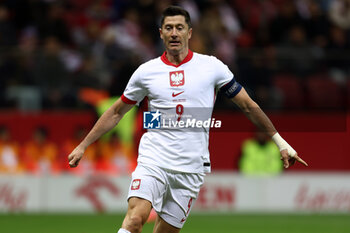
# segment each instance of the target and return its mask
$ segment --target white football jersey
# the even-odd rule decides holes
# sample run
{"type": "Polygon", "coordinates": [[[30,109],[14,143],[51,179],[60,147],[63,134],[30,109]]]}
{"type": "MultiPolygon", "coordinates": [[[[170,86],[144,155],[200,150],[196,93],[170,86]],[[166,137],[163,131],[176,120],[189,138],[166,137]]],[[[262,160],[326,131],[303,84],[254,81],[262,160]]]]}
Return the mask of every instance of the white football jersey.
{"type": "MultiPolygon", "coordinates": [[[[163,114],[173,114],[176,118],[180,118],[188,112],[204,112],[204,115],[211,117],[211,115],[215,100],[216,90],[233,81],[233,75],[226,65],[215,57],[194,53],[190,49],[187,57],[178,65],[174,65],[167,60],[165,53],[160,57],[149,61],[141,65],[133,74],[121,98],[125,103],[132,104],[142,101],[144,97],[148,96],[148,101],[149,111],[158,111],[163,114]]],[[[195,173],[210,172],[210,163],[208,146],[209,140],[209,130],[204,128],[197,130],[184,128],[180,129],[168,129],[163,127],[160,129],[155,129],[149,130],[142,136],[139,147],[138,163],[154,165],[170,170],[188,173],[195,173]]]]}

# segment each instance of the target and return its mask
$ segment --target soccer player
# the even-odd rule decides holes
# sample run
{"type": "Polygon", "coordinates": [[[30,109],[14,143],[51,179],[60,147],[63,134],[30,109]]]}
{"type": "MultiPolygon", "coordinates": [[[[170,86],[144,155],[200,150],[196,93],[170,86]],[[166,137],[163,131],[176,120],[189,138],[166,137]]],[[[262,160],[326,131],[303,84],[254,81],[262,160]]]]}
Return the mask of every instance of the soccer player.
{"type": "MultiPolygon", "coordinates": [[[[144,63],[134,72],[123,94],[98,120],[87,136],[73,151],[68,157],[70,167],[76,167],[81,159],[87,147],[117,124],[126,112],[147,96],[149,101],[149,110],[156,112],[152,117],[157,118],[163,111],[172,111],[180,117],[187,109],[194,108],[212,110],[215,97],[215,89],[220,89],[241,109],[250,120],[273,139],[281,151],[281,158],[286,169],[297,161],[307,166],[292,147],[279,135],[269,119],[259,107],[248,95],[244,88],[234,79],[233,75],[226,65],[214,57],[195,53],[189,50],[189,40],[192,34],[191,20],[188,12],[179,7],[171,6],[164,10],[161,21],[160,36],[165,46],[165,51],[162,56],[144,63]]],[[[210,164],[208,146],[209,132],[205,129],[201,131],[161,129],[151,129],[142,136],[139,148],[138,165],[133,174],[128,196],[128,209],[124,220],[118,233],[140,233],[153,207],[158,215],[154,227],[154,233],[175,233],[179,232],[186,220],[204,181],[205,173],[210,172],[210,164]]]]}

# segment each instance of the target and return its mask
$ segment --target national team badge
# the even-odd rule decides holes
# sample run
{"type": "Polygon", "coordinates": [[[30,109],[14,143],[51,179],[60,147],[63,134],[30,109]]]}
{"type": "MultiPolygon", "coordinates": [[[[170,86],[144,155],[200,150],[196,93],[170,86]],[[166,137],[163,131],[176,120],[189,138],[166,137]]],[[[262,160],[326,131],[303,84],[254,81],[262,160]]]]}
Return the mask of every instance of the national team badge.
{"type": "Polygon", "coordinates": [[[170,79],[170,86],[175,87],[179,86],[183,86],[185,82],[184,71],[182,70],[180,71],[174,71],[169,73],[170,79]]]}
{"type": "Polygon", "coordinates": [[[131,190],[138,190],[140,188],[141,180],[142,179],[135,179],[132,181],[131,190]]]}
{"type": "Polygon", "coordinates": [[[143,113],[143,128],[146,129],[157,129],[161,128],[161,114],[158,109],[156,112],[152,111],[147,111],[143,113]]]}

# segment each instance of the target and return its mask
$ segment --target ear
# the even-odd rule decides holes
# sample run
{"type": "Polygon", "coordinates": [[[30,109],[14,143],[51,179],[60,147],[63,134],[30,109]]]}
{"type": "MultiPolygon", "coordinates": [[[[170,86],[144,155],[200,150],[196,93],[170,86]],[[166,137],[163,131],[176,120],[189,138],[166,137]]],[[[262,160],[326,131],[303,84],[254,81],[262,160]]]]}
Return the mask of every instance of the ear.
{"type": "Polygon", "coordinates": [[[188,39],[191,39],[192,33],[192,28],[190,28],[188,34],[188,39]]]}
{"type": "Polygon", "coordinates": [[[160,38],[163,39],[162,30],[163,29],[159,28],[160,38]]]}

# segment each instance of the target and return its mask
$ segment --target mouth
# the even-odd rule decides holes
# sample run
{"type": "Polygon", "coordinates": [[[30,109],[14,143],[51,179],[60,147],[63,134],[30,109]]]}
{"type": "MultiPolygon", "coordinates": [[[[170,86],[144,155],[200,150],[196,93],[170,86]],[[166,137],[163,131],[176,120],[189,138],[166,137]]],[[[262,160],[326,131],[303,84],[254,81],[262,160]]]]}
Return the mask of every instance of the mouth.
{"type": "Polygon", "coordinates": [[[169,41],[170,46],[179,46],[181,44],[180,41],[171,40],[173,41],[169,41]]]}

